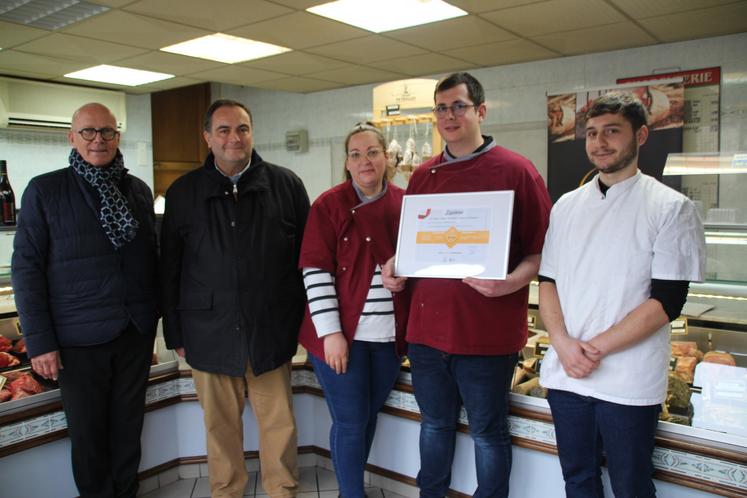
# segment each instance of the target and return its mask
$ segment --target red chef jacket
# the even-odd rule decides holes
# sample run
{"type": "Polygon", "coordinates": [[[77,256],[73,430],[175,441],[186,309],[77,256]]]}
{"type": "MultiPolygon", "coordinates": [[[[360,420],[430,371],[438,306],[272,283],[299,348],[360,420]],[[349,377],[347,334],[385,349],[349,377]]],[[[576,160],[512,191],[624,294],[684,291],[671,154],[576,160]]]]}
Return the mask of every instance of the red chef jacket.
{"type": "MultiPolygon", "coordinates": [[[[361,203],[351,181],[347,181],[323,193],[312,205],[306,225],[299,263],[300,268],[317,268],[328,271],[334,275],[342,330],[349,343],[352,342],[377,264],[383,266],[395,253],[401,205],[404,190],[390,183],[382,197],[366,204],[361,203]]],[[[307,305],[306,314],[300,332],[299,341],[310,353],[324,359],[323,341],[318,338],[307,305]]],[[[405,347],[404,338],[408,301],[406,293],[395,293],[394,297],[395,331],[398,352],[403,354],[405,347]]]]}
{"type": "MultiPolygon", "coordinates": [[[[407,282],[411,297],[406,339],[408,343],[422,344],[452,354],[477,355],[502,355],[518,352],[527,342],[527,328],[528,286],[508,295],[493,298],[485,297],[458,279],[410,278],[407,282]]],[[[446,162],[443,153],[418,167],[409,183],[407,194],[423,194],[510,190],[515,191],[508,269],[509,273],[528,255],[541,253],[545,234],[548,225],[551,202],[543,180],[532,163],[521,155],[496,145],[474,155],[446,162]]]]}

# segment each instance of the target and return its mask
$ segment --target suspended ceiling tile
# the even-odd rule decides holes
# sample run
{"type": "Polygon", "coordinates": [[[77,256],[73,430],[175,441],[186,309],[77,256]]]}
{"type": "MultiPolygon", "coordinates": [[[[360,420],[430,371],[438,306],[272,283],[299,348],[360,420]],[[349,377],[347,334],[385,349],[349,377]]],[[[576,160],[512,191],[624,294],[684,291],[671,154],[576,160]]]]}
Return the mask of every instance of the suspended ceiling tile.
{"type": "Polygon", "coordinates": [[[129,87],[127,90],[128,93],[148,93],[166,90],[199,84],[206,82],[204,80],[180,77],[176,77],[170,79],[139,86],[137,87],[129,87]]]}
{"type": "Polygon", "coordinates": [[[747,31],[747,1],[729,5],[685,12],[664,16],[642,19],[638,21],[643,27],[651,32],[662,41],[671,42],[747,31]]]}
{"type": "Polygon", "coordinates": [[[366,63],[407,56],[427,53],[427,50],[377,35],[370,36],[307,49],[310,52],[355,63],[366,63]]]}
{"type": "Polygon", "coordinates": [[[421,54],[423,55],[410,56],[370,64],[381,69],[393,71],[411,76],[423,76],[441,73],[448,73],[453,71],[470,69],[475,67],[474,63],[440,54],[432,53],[421,54]]]}
{"type": "Polygon", "coordinates": [[[110,7],[117,8],[122,7],[128,4],[132,3],[132,0],[93,0],[98,4],[105,5],[110,7]]]}
{"type": "Polygon", "coordinates": [[[208,2],[201,0],[142,0],[126,6],[123,10],[214,31],[222,31],[257,22],[293,12],[292,9],[262,0],[222,0],[218,3],[208,2]]]}
{"type": "Polygon", "coordinates": [[[158,51],[152,51],[147,53],[119,61],[120,64],[129,67],[152,71],[164,72],[169,74],[180,75],[203,71],[224,66],[223,63],[217,62],[158,51]]]}
{"type": "Polygon", "coordinates": [[[654,1],[648,0],[608,0],[620,9],[627,15],[634,19],[639,19],[683,12],[696,9],[734,3],[734,0],[700,0],[696,1],[688,0],[658,0],[654,1]]]}
{"type": "Polygon", "coordinates": [[[189,78],[201,79],[244,86],[259,82],[284,78],[286,75],[279,73],[246,67],[241,65],[224,65],[221,67],[209,70],[189,74],[189,78]]]}
{"type": "Polygon", "coordinates": [[[272,90],[299,93],[308,93],[339,88],[343,84],[302,77],[293,77],[277,80],[273,80],[258,83],[252,86],[272,90]]]}
{"type": "Polygon", "coordinates": [[[276,3],[279,4],[296,9],[301,10],[317,5],[319,5],[326,2],[328,0],[272,0],[276,3]]]}
{"type": "Polygon", "coordinates": [[[308,76],[333,82],[349,85],[357,85],[369,83],[375,83],[383,81],[391,81],[405,78],[407,75],[369,67],[353,65],[349,65],[338,69],[309,74],[308,76]]]}
{"type": "Polygon", "coordinates": [[[348,65],[344,62],[303,52],[296,51],[292,51],[273,56],[246,62],[241,64],[244,66],[272,71],[293,75],[302,75],[323,70],[330,70],[348,65]]]}
{"type": "Polygon", "coordinates": [[[111,63],[120,59],[146,53],[147,49],[133,47],[59,33],[54,33],[46,37],[17,46],[16,50],[34,54],[51,56],[95,64],[111,63]]]}
{"type": "Polygon", "coordinates": [[[35,75],[43,75],[47,78],[61,75],[86,68],[90,64],[82,63],[77,61],[63,60],[54,57],[30,54],[25,53],[13,50],[2,50],[0,53],[0,73],[19,75],[26,73],[30,76],[35,75]]]}
{"type": "Polygon", "coordinates": [[[599,25],[603,25],[626,21],[625,17],[608,4],[599,0],[552,0],[546,2],[536,3],[508,9],[504,9],[480,14],[484,18],[506,29],[525,37],[529,37],[557,32],[568,31],[599,25]]]}
{"type": "Polygon", "coordinates": [[[298,49],[342,41],[368,35],[370,32],[305,12],[297,12],[229,31],[226,33],[275,44],[291,48],[298,49]]]}
{"type": "Polygon", "coordinates": [[[554,58],[559,56],[559,54],[538,45],[527,40],[518,39],[506,41],[445,51],[444,54],[461,59],[483,66],[494,66],[554,58]]]}
{"type": "Polygon", "coordinates": [[[50,34],[50,32],[45,30],[24,26],[19,24],[0,21],[0,48],[7,49],[26,42],[43,37],[50,34]]]}
{"type": "Polygon", "coordinates": [[[65,33],[134,46],[156,49],[209,34],[209,31],[120,11],[112,11],[83,21],[63,29],[65,33]]]}
{"type": "Polygon", "coordinates": [[[503,41],[516,38],[514,35],[484,20],[474,16],[468,16],[399,30],[385,32],[386,36],[433,51],[440,51],[452,48],[483,44],[489,42],[503,41]]]}
{"type": "Polygon", "coordinates": [[[8,66],[4,66],[2,63],[2,58],[0,55],[0,74],[3,76],[14,77],[24,79],[48,79],[55,76],[49,73],[39,73],[26,70],[18,69],[14,67],[8,66]]]}
{"type": "Polygon", "coordinates": [[[574,55],[607,51],[649,45],[658,42],[632,22],[619,23],[559,33],[555,33],[531,38],[541,45],[551,47],[561,54],[566,55],[574,55]]]}
{"type": "Polygon", "coordinates": [[[74,78],[69,78],[62,76],[50,80],[50,81],[68,84],[69,85],[74,85],[97,88],[122,91],[129,93],[135,93],[137,87],[101,82],[96,82],[74,78]]]}
{"type": "Polygon", "coordinates": [[[532,3],[537,3],[538,0],[502,0],[498,2],[495,0],[448,0],[449,3],[466,11],[472,13],[480,13],[494,10],[498,7],[503,8],[507,8],[532,3]]]}

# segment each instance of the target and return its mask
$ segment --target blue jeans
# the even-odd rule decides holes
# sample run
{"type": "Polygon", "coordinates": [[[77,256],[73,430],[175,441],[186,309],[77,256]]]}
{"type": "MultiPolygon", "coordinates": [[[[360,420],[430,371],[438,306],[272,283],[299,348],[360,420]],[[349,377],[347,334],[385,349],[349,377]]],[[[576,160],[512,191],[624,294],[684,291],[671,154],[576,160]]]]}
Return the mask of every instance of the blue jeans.
{"type": "Polygon", "coordinates": [[[400,371],[401,359],[397,356],[394,342],[383,343],[359,341],[353,341],[349,351],[349,359],[346,373],[338,375],[322,360],[310,354],[315,373],[323,390],[332,420],[330,432],[330,450],[341,496],[345,498],[365,498],[364,487],[364,471],[374,437],[378,415],[392,389],[400,371]]]}
{"type": "Polygon", "coordinates": [[[604,498],[601,479],[602,451],[606,457],[612,488],[616,498],[651,498],[657,496],[651,477],[654,471],[652,456],[660,405],[642,406],[632,406],[618,404],[559,390],[549,390],[548,397],[554,422],[558,452],[565,482],[566,496],[570,498],[604,498]]]}
{"type": "Polygon", "coordinates": [[[455,445],[458,416],[463,403],[468,415],[470,434],[474,442],[476,472],[478,486],[473,496],[477,498],[498,497],[507,497],[512,459],[511,440],[507,422],[510,382],[517,360],[517,354],[493,356],[453,355],[420,344],[410,344],[408,354],[411,364],[413,388],[421,413],[420,448],[421,467],[417,477],[421,498],[439,498],[445,496],[449,488],[455,445]]]}

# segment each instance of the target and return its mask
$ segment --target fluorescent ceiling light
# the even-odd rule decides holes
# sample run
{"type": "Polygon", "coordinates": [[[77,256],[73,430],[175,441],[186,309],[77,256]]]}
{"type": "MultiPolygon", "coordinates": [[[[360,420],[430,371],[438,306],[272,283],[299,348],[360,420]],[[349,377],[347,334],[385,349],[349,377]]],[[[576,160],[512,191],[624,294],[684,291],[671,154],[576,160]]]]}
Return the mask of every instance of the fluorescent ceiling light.
{"type": "Polygon", "coordinates": [[[163,51],[231,64],[234,63],[266,57],[286,52],[292,50],[285,47],[220,33],[216,33],[159,49],[163,51]]]}
{"type": "Polygon", "coordinates": [[[305,9],[309,12],[377,33],[435,22],[467,15],[467,12],[440,0],[338,0],[305,9]]]}
{"type": "Polygon", "coordinates": [[[163,73],[107,65],[101,65],[63,75],[68,78],[72,78],[130,86],[136,86],[172,78],[174,75],[163,73]]]}

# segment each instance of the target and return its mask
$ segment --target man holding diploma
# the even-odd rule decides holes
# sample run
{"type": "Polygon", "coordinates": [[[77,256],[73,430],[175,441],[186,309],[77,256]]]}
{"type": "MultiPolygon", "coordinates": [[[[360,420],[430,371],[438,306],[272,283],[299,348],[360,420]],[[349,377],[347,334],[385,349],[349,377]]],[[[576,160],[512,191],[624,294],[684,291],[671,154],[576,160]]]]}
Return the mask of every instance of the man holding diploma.
{"type": "Polygon", "coordinates": [[[508,394],[518,352],[527,341],[528,283],[537,274],[551,203],[545,184],[533,164],[523,156],[497,145],[492,137],[481,135],[481,124],[487,112],[482,85],[470,73],[454,73],[442,79],[436,86],[433,109],[439,132],[447,144],[445,150],[417,168],[408,184],[407,195],[510,190],[515,192],[507,279],[503,280],[423,278],[394,277],[394,259],[384,267],[384,286],[392,291],[400,291],[407,285],[412,295],[407,329],[413,386],[422,417],[420,439],[421,466],[417,479],[421,497],[443,497],[449,488],[459,412],[463,403],[467,411],[471,436],[474,440],[477,483],[476,498],[507,496],[511,461],[511,442],[507,424],[508,394]]]}

